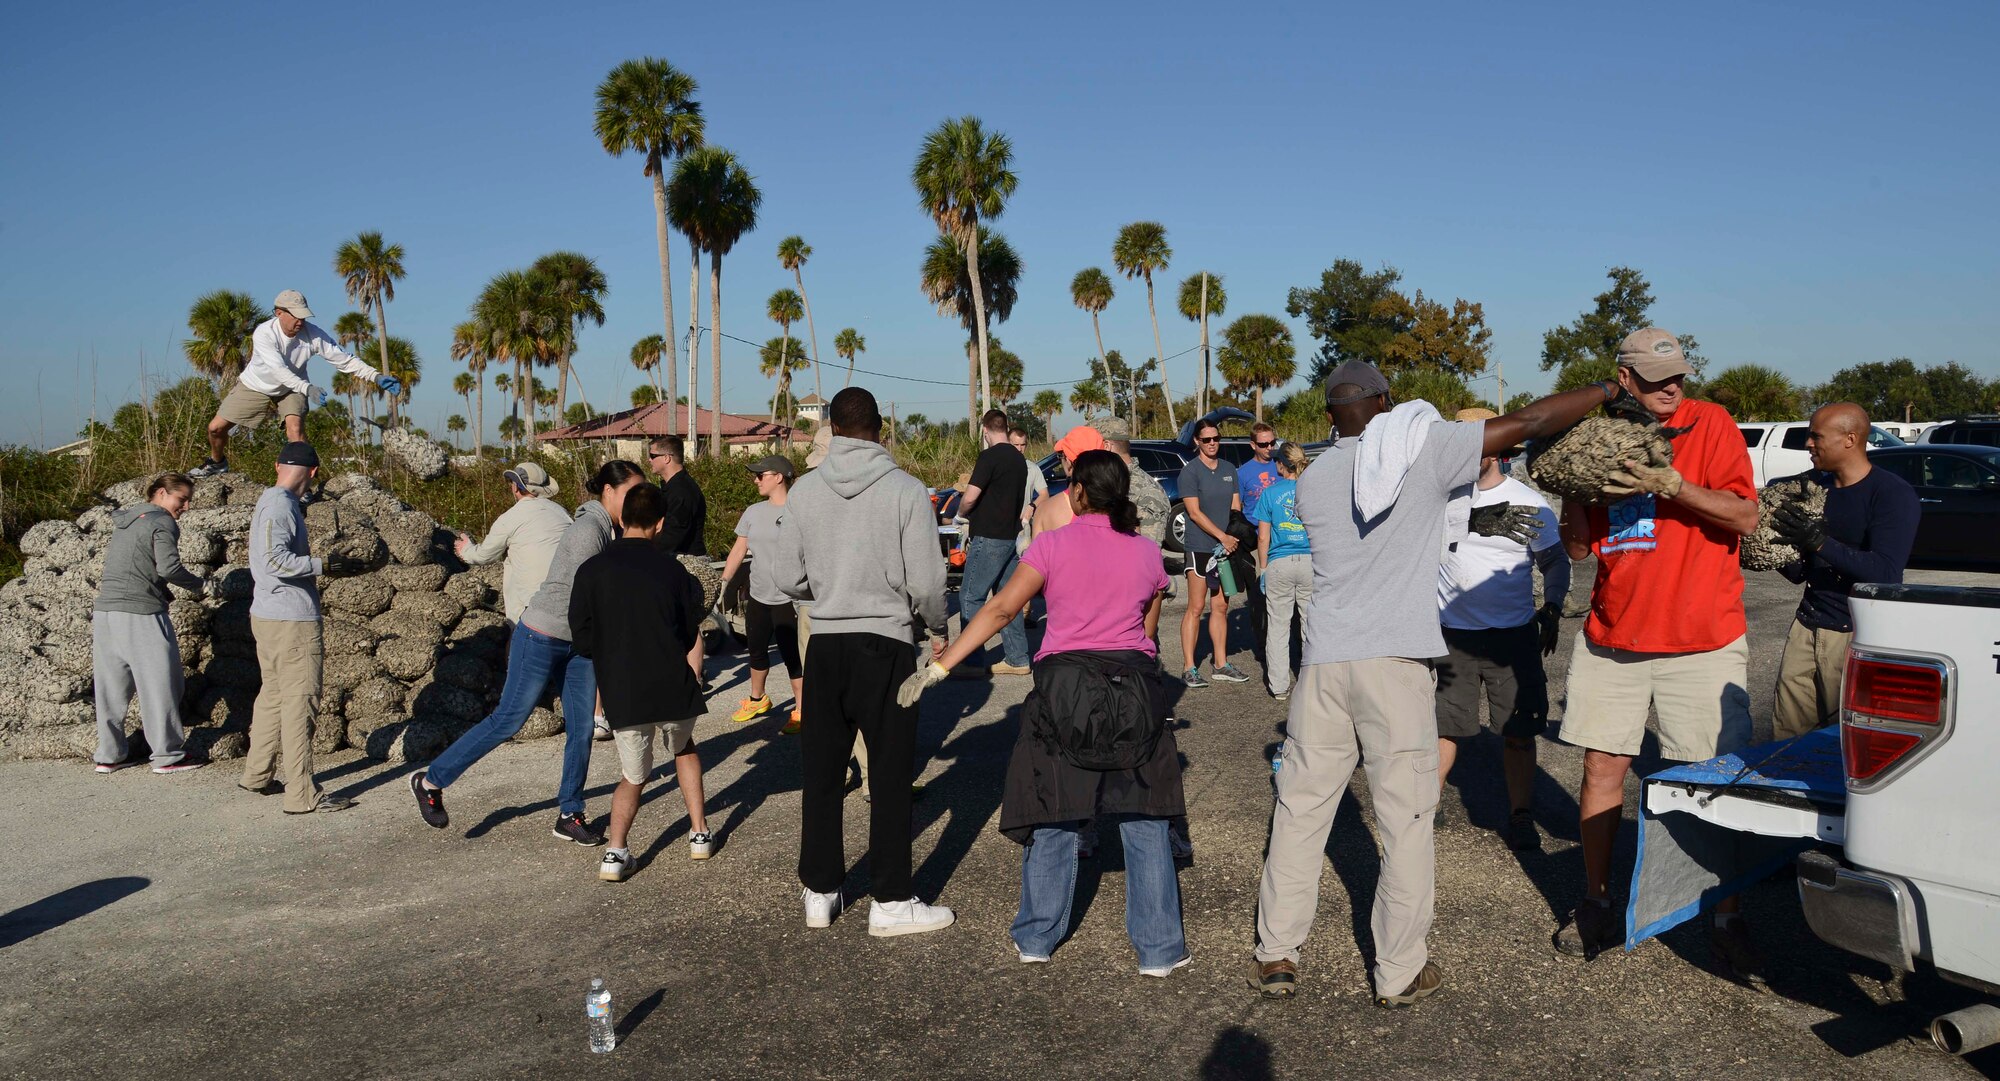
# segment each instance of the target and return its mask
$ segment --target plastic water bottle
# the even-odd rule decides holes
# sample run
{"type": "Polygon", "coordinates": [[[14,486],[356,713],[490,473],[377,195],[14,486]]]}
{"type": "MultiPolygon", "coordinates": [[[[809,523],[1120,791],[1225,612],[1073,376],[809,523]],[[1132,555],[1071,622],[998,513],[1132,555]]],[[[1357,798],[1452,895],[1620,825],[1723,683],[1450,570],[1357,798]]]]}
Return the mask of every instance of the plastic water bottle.
{"type": "Polygon", "coordinates": [[[1274,777],[1280,772],[1284,759],[1284,752],[1282,743],[1271,759],[1271,769],[1274,777]]]}
{"type": "Polygon", "coordinates": [[[608,1053],[616,1047],[616,1036],[611,1016],[611,995],[602,978],[593,978],[586,1000],[587,1031],[590,1050],[595,1053],[608,1053]]]}

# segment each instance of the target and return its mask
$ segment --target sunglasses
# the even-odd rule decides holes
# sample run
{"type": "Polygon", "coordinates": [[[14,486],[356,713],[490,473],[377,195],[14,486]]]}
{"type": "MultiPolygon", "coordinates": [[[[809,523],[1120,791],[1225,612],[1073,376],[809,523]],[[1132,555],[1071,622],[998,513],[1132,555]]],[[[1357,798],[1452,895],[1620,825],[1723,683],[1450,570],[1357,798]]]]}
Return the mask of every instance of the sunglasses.
{"type": "Polygon", "coordinates": [[[1197,437],[1195,442],[1199,444],[1220,443],[1220,436],[1210,436],[1208,437],[1197,437]]]}
{"type": "Polygon", "coordinates": [[[1259,442],[1253,442],[1252,446],[1256,449],[1269,449],[1275,445],[1275,441],[1261,441],[1259,442]]]}

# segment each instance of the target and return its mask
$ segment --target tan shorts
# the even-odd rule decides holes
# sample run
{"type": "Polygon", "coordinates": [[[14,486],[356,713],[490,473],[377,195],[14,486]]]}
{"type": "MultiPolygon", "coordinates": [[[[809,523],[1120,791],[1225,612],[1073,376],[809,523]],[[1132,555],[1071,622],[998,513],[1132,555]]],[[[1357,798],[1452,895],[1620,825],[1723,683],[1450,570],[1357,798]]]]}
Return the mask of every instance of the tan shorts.
{"type": "Polygon", "coordinates": [[[654,750],[656,732],[668,758],[680,754],[692,744],[694,720],[687,720],[657,722],[631,727],[614,729],[613,735],[623,779],[635,785],[644,785],[653,771],[655,763],[654,750]]]}
{"type": "Polygon", "coordinates": [[[1569,666],[1567,700],[1560,736],[1568,743],[1613,754],[1636,755],[1643,744],[1649,704],[1657,709],[1660,755],[1670,761],[1699,761],[1740,749],[1751,741],[1751,723],[1747,682],[1747,640],[1743,637],[1712,651],[1683,654],[1645,653],[1599,646],[1578,635],[1569,666]]]}
{"type": "Polygon", "coordinates": [[[234,384],[221,403],[217,415],[234,425],[255,429],[271,416],[303,416],[308,412],[304,395],[296,391],[287,391],[277,395],[267,395],[238,382],[234,384]]]}

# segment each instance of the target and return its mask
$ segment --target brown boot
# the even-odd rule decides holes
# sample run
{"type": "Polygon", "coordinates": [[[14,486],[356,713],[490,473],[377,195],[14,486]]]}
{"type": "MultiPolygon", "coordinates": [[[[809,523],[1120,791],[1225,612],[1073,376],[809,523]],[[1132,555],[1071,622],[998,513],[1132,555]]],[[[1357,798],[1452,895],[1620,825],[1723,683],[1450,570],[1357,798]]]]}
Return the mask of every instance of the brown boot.
{"type": "Polygon", "coordinates": [[[1297,987],[1297,966],[1290,960],[1280,959],[1259,964],[1255,986],[1265,997],[1293,997],[1297,987]]]}

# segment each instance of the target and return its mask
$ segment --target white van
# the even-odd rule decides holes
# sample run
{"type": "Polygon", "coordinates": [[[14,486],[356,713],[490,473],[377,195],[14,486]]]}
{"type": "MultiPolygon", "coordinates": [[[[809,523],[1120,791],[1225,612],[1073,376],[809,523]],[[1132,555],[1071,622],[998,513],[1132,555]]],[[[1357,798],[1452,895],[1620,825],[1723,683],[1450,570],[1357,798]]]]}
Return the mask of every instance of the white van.
{"type": "MultiPolygon", "coordinates": [[[[1812,469],[1806,445],[1809,423],[1802,421],[1789,422],[1755,422],[1738,424],[1750,453],[1756,487],[1762,488],[1771,481],[1795,475],[1812,469]]],[[[1905,441],[1878,425],[1872,425],[1868,441],[1870,449],[1904,445],[1905,441]]]]}
{"type": "Polygon", "coordinates": [[[1891,421],[1877,422],[1876,426],[1900,439],[1907,444],[1918,443],[1923,433],[1941,422],[1931,421],[1913,422],[1891,421]]]}

